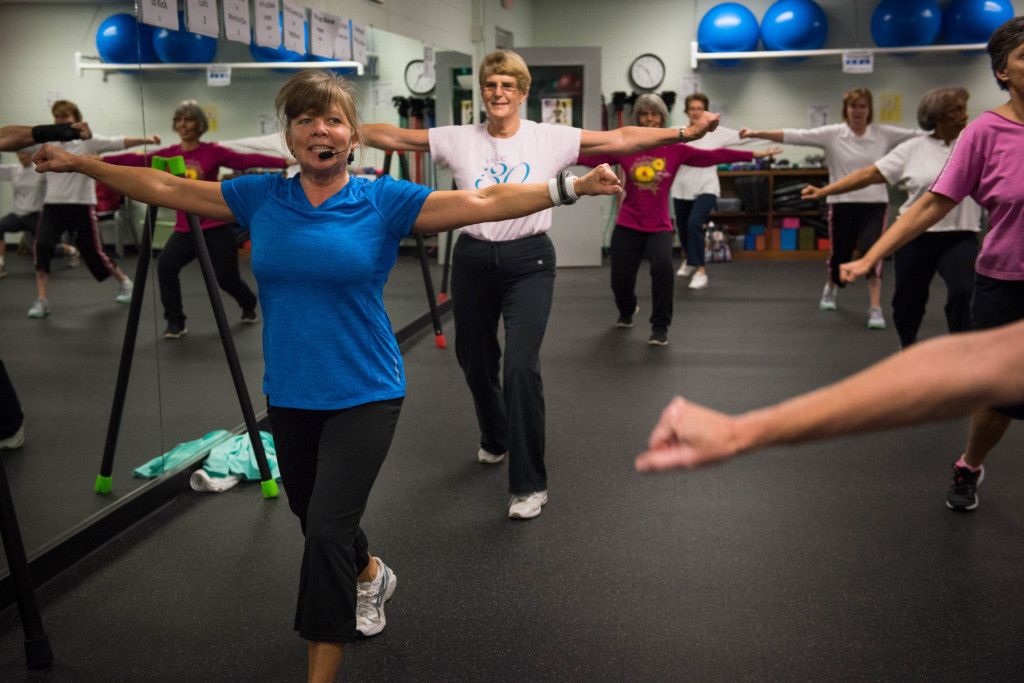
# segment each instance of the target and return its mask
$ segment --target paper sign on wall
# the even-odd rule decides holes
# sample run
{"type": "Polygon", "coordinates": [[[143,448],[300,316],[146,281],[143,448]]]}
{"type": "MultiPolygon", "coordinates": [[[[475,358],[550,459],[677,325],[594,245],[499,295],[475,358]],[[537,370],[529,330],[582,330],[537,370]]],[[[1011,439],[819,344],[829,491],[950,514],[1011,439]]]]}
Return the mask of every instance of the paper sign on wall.
{"type": "Polygon", "coordinates": [[[424,44],[424,77],[436,83],[435,60],[435,53],[434,46],[430,44],[424,44]]]}
{"type": "Polygon", "coordinates": [[[335,37],[337,33],[337,28],[341,18],[335,15],[311,9],[310,44],[310,52],[314,55],[330,59],[334,59],[334,51],[335,37]]]}
{"type": "Polygon", "coordinates": [[[874,53],[869,50],[849,50],[843,52],[843,73],[873,73],[873,59],[874,53]]]}
{"type": "Polygon", "coordinates": [[[684,76],[679,78],[679,94],[685,98],[685,96],[698,92],[702,92],[701,87],[701,80],[699,76],[684,76]]]}
{"type": "Polygon", "coordinates": [[[254,32],[255,42],[258,46],[277,49],[281,46],[281,20],[279,0],[257,0],[256,11],[254,17],[254,32]]]}
{"type": "Polygon", "coordinates": [[[282,17],[284,32],[283,40],[285,49],[305,55],[309,50],[307,43],[307,34],[304,9],[291,0],[284,0],[282,17]]]}
{"type": "Polygon", "coordinates": [[[360,63],[366,65],[367,63],[368,46],[367,41],[367,25],[352,20],[351,27],[352,49],[352,60],[360,63]]]}
{"type": "Polygon", "coordinates": [[[813,128],[820,126],[827,125],[830,112],[830,105],[822,104],[813,104],[808,106],[809,122],[809,127],[813,128]]]}
{"type": "Polygon", "coordinates": [[[378,81],[373,83],[372,90],[373,102],[375,107],[385,107],[393,105],[393,99],[395,90],[393,82],[378,81]]]}
{"type": "MultiPolygon", "coordinates": [[[[211,87],[220,87],[229,86],[231,82],[231,67],[227,65],[211,65],[207,65],[207,85],[211,87]]],[[[210,130],[215,130],[211,128],[210,130]]]]}
{"type": "Polygon", "coordinates": [[[350,20],[343,18],[339,18],[334,45],[334,59],[342,61],[352,61],[352,50],[350,34],[350,20]]]}
{"type": "Polygon", "coordinates": [[[879,99],[880,108],[879,117],[880,121],[890,123],[901,122],[902,118],[902,96],[899,94],[882,94],[879,99]]]}
{"type": "Polygon", "coordinates": [[[248,0],[223,0],[223,10],[225,33],[225,37],[230,40],[243,43],[248,45],[251,41],[249,4],[248,0]]]}
{"type": "Polygon", "coordinates": [[[139,0],[138,5],[139,16],[142,22],[151,25],[174,30],[180,30],[177,13],[177,3],[167,3],[166,0],[139,0]]]}
{"type": "Polygon", "coordinates": [[[216,3],[211,0],[186,0],[186,27],[188,31],[213,38],[219,38],[219,21],[216,9],[216,3]]]}

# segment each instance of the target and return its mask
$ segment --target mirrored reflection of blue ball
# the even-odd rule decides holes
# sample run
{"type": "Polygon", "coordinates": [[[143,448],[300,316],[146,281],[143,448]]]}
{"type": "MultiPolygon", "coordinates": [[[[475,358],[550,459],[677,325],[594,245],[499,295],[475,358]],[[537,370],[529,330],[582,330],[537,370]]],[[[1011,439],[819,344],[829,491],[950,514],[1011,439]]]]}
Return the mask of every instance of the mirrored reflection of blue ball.
{"type": "Polygon", "coordinates": [[[762,41],[766,50],[811,50],[820,49],[825,43],[828,31],[827,19],[824,11],[814,0],[780,0],[770,6],[762,19],[760,29],[762,41]]]}
{"type": "Polygon", "coordinates": [[[942,24],[942,12],[937,0],[882,0],[873,12],[870,25],[872,38],[878,47],[899,47],[929,45],[935,41],[942,24]]]}
{"type": "MultiPolygon", "coordinates": [[[[164,63],[207,63],[212,61],[216,54],[217,48],[217,39],[182,30],[176,31],[163,28],[157,28],[153,36],[153,46],[159,59],[164,63]]],[[[184,26],[184,19],[183,14],[179,12],[179,26],[184,26]]]]}
{"type": "Polygon", "coordinates": [[[103,21],[97,29],[96,40],[97,49],[102,60],[107,63],[150,63],[159,61],[152,44],[153,27],[146,24],[138,24],[134,16],[122,13],[112,15],[103,21]]]}
{"type": "Polygon", "coordinates": [[[1015,16],[1013,5],[1009,0],[953,0],[945,10],[942,23],[942,30],[948,42],[953,44],[972,43],[986,43],[996,28],[1015,16]]]}

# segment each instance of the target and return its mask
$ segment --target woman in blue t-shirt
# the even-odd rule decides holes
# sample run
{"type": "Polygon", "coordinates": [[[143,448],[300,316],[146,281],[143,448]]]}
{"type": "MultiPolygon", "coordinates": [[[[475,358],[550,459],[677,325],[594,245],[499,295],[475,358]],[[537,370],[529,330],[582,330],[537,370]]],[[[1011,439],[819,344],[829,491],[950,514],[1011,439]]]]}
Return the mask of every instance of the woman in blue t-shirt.
{"type": "Polygon", "coordinates": [[[395,590],[395,574],[369,553],[367,541],[359,525],[373,483],[390,446],[405,392],[402,358],[381,298],[383,286],[396,259],[400,240],[411,233],[434,234],[470,224],[514,218],[575,201],[581,195],[615,194],[621,187],[607,164],[578,179],[564,172],[545,184],[498,184],[472,191],[439,191],[386,177],[374,182],[348,175],[361,130],[349,83],[328,71],[303,71],[292,78],[278,94],[275,104],[289,150],[301,167],[297,177],[245,176],[219,183],[184,179],[150,169],[128,169],[72,155],[45,145],[35,156],[38,171],[81,172],[139,201],[240,224],[251,230],[253,270],[264,315],[264,388],[284,489],[306,537],[294,628],[309,642],[310,681],[333,681],[346,643],[380,632],[385,623],[383,605],[395,590]]]}

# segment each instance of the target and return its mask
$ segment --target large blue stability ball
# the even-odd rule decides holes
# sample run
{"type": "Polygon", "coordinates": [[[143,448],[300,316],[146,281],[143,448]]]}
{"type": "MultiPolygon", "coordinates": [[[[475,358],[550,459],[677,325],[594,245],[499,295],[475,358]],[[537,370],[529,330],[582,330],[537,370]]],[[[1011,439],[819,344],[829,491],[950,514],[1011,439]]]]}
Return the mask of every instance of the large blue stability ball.
{"type": "Polygon", "coordinates": [[[825,44],[828,28],[826,15],[822,8],[812,0],[779,0],[768,8],[761,22],[760,29],[761,39],[766,50],[818,50],[825,44]]]}
{"type": "Polygon", "coordinates": [[[1010,0],[953,0],[945,11],[942,23],[942,29],[947,41],[954,44],[973,43],[986,43],[998,27],[1015,16],[1014,9],[1010,0]]]}
{"type": "MultiPolygon", "coordinates": [[[[281,46],[277,48],[271,48],[259,46],[254,41],[248,46],[253,59],[259,62],[285,62],[306,61],[310,58],[308,52],[309,42],[308,25],[304,24],[304,32],[306,52],[298,53],[285,48],[283,42],[281,46]]],[[[283,23],[279,14],[279,22],[283,33],[283,23]]]]}
{"type": "Polygon", "coordinates": [[[700,21],[697,34],[699,49],[704,52],[738,52],[757,50],[760,33],[755,15],[742,4],[727,2],[712,7],[700,21]]]}
{"type": "MultiPolygon", "coordinates": [[[[159,28],[153,34],[153,46],[159,59],[164,63],[207,63],[212,61],[217,52],[217,40],[211,37],[185,31],[176,31],[163,28],[159,28]]],[[[184,26],[183,14],[179,12],[179,26],[184,26]]]]}
{"type": "Polygon", "coordinates": [[[96,40],[97,49],[102,60],[107,63],[119,63],[123,64],[156,62],[158,59],[152,45],[153,26],[138,23],[133,15],[121,13],[112,15],[103,21],[97,29],[96,40]]]}
{"type": "Polygon", "coordinates": [[[872,37],[878,47],[897,47],[930,45],[935,41],[942,24],[941,8],[936,0],[881,0],[872,15],[870,28],[872,37]]]}

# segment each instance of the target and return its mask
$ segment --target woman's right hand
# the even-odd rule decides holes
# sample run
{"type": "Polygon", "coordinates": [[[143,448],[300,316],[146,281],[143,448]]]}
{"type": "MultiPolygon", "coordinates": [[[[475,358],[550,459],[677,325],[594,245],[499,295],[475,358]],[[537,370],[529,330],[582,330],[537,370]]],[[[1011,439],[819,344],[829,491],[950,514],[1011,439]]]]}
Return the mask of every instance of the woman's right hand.
{"type": "Polygon", "coordinates": [[[33,160],[36,172],[72,172],[74,163],[76,156],[50,144],[43,144],[41,148],[33,155],[33,160]]]}
{"type": "Polygon", "coordinates": [[[622,190],[618,176],[612,170],[608,164],[604,163],[596,167],[582,177],[574,180],[574,188],[578,196],[612,195],[622,190]]]}
{"type": "Polygon", "coordinates": [[[824,191],[824,188],[812,185],[808,185],[801,190],[801,195],[802,199],[821,199],[829,195],[824,191]]]}
{"type": "Polygon", "coordinates": [[[848,284],[853,283],[859,277],[866,275],[871,269],[873,262],[869,262],[862,258],[850,262],[844,263],[840,265],[840,279],[843,283],[848,284]]]}
{"type": "Polygon", "coordinates": [[[743,139],[757,137],[757,131],[744,127],[738,132],[740,138],[743,139]]]}

